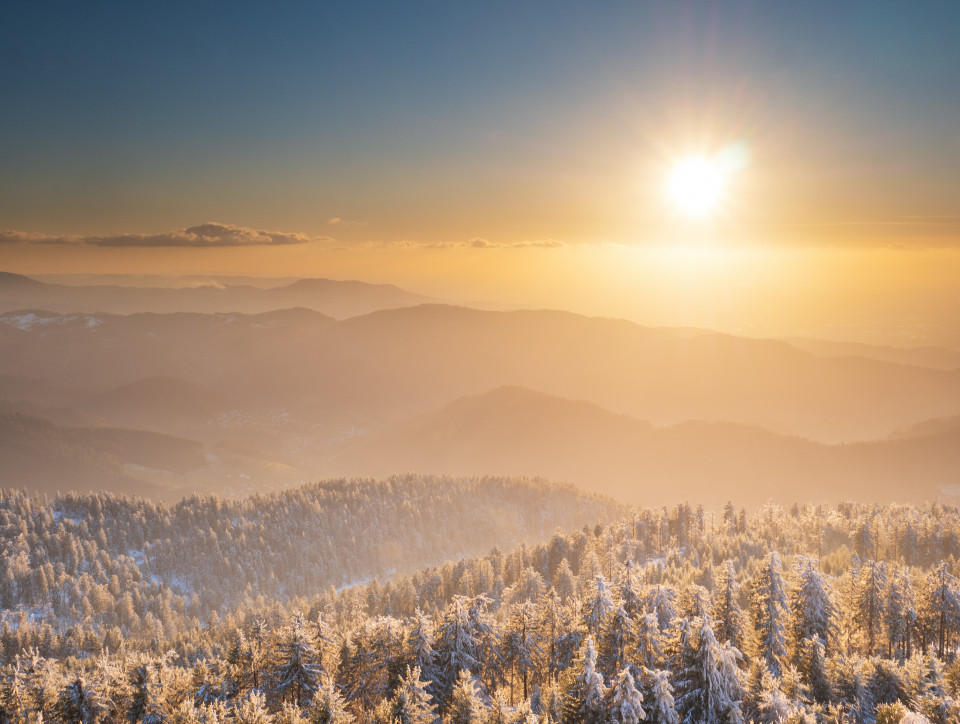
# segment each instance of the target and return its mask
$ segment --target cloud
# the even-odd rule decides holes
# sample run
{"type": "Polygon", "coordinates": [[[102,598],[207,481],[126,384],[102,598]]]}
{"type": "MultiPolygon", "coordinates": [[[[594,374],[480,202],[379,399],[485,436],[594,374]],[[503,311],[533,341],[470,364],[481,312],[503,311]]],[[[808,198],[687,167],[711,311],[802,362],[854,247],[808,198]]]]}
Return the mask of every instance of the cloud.
{"type": "Polygon", "coordinates": [[[560,248],[566,246],[564,243],[553,239],[544,239],[542,240],[529,240],[516,243],[512,245],[515,248],[560,248]]]}
{"type": "Polygon", "coordinates": [[[329,219],[327,223],[332,225],[347,226],[366,226],[366,222],[354,221],[346,220],[341,217],[337,216],[329,219]]]}
{"type": "Polygon", "coordinates": [[[509,249],[532,248],[557,248],[564,247],[565,243],[552,239],[532,240],[510,243],[496,243],[480,237],[476,237],[468,241],[466,245],[472,248],[480,248],[484,249],[497,248],[509,249]]]}
{"type": "Polygon", "coordinates": [[[175,231],[158,234],[122,234],[110,236],[49,236],[24,232],[10,231],[0,232],[0,243],[73,244],[107,247],[173,247],[206,248],[251,246],[277,246],[305,244],[315,240],[303,234],[260,230],[213,222],[203,224],[175,231]]]}
{"type": "Polygon", "coordinates": [[[157,235],[124,234],[116,236],[96,237],[84,237],[84,243],[98,246],[125,247],[135,246],[144,247],[225,247],[252,246],[271,246],[309,243],[310,238],[302,234],[268,231],[211,222],[181,230],[157,235]]]}
{"type": "Polygon", "coordinates": [[[24,243],[39,242],[49,238],[42,234],[26,232],[22,232],[13,230],[4,230],[0,232],[0,244],[11,244],[24,243]]]}

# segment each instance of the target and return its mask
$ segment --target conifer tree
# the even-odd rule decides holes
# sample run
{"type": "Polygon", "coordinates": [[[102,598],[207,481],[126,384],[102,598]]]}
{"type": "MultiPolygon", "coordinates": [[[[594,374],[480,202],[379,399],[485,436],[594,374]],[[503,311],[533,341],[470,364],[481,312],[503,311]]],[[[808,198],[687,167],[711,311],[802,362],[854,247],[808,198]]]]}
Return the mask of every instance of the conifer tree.
{"type": "Polygon", "coordinates": [[[771,552],[752,581],[751,588],[751,607],[755,626],[759,639],[759,651],[773,675],[778,676],[782,673],[787,658],[786,643],[786,631],[788,604],[785,584],[781,572],[780,556],[775,552],[771,552]]]}
{"type": "Polygon", "coordinates": [[[606,689],[601,674],[596,670],[597,654],[592,636],[588,636],[573,666],[565,672],[562,681],[564,691],[563,724],[602,724],[604,720],[603,697],[606,689]]]}
{"type": "Polygon", "coordinates": [[[888,641],[888,654],[897,656],[901,662],[911,655],[911,642],[917,619],[917,614],[914,591],[908,573],[902,568],[898,567],[893,572],[891,576],[885,604],[885,623],[888,641]]]}
{"type": "Polygon", "coordinates": [[[522,686],[522,700],[529,698],[529,684],[531,675],[537,668],[543,652],[538,640],[536,609],[535,603],[524,602],[509,607],[506,626],[503,636],[503,657],[510,672],[511,706],[514,702],[514,676],[519,675],[522,686]]]}
{"type": "Polygon", "coordinates": [[[81,678],[77,678],[61,691],[55,709],[56,717],[64,724],[93,724],[100,720],[101,708],[96,699],[96,694],[88,689],[81,678]]]}
{"type": "Polygon", "coordinates": [[[635,664],[653,670],[663,664],[664,658],[663,644],[656,614],[648,613],[641,618],[637,634],[635,658],[635,664]]]}
{"type": "Polygon", "coordinates": [[[679,719],[676,709],[672,686],[669,679],[669,673],[662,669],[644,669],[643,674],[644,688],[647,693],[644,698],[645,711],[647,715],[646,719],[649,724],[679,724],[679,719]]]}
{"type": "Polygon", "coordinates": [[[449,724],[483,724],[486,720],[486,708],[478,695],[472,675],[467,670],[462,670],[455,685],[447,715],[449,724]]]}
{"type": "Polygon", "coordinates": [[[423,677],[430,682],[428,689],[435,700],[439,701],[442,692],[441,677],[438,654],[434,647],[434,638],[432,621],[418,607],[415,611],[411,627],[406,637],[403,647],[402,663],[405,667],[414,668],[419,668],[423,677]]]}
{"type": "Polygon", "coordinates": [[[792,637],[797,651],[805,640],[813,636],[817,637],[826,650],[835,633],[837,610],[833,598],[833,593],[827,577],[817,570],[812,560],[805,557],[799,557],[797,563],[797,575],[796,584],[790,594],[790,607],[793,614],[792,623],[792,637]]]}
{"type": "Polygon", "coordinates": [[[326,678],[314,696],[311,706],[307,714],[307,721],[311,724],[353,724],[355,717],[347,710],[345,701],[332,679],[326,678]]]}
{"type": "Polygon", "coordinates": [[[604,695],[604,715],[606,720],[620,724],[636,724],[646,716],[643,706],[643,698],[641,693],[636,687],[633,677],[628,668],[624,668],[604,695]]]}
{"type": "Polygon", "coordinates": [[[714,621],[715,631],[718,640],[743,650],[746,639],[746,616],[739,604],[739,588],[732,560],[727,560],[720,568],[716,583],[716,590],[712,615],[714,621]]]}
{"type": "Polygon", "coordinates": [[[677,614],[675,606],[676,595],[676,591],[668,586],[657,584],[650,591],[647,601],[647,611],[656,615],[660,632],[666,632],[672,627],[672,623],[677,614]]]}
{"type": "Polygon", "coordinates": [[[933,614],[936,630],[937,655],[941,660],[945,659],[947,644],[952,635],[960,629],[960,587],[956,578],[949,573],[946,563],[942,561],[929,576],[930,601],[929,607],[933,614]]]}
{"type": "Polygon", "coordinates": [[[164,724],[167,718],[162,703],[160,686],[153,675],[148,665],[143,664],[136,667],[132,672],[130,681],[132,693],[127,713],[127,720],[134,724],[164,724]]]}
{"type": "Polygon", "coordinates": [[[275,673],[274,674],[276,692],[282,698],[289,696],[297,706],[302,707],[305,697],[309,698],[317,688],[318,680],[317,654],[302,615],[297,612],[284,634],[277,652],[275,673]]]}
{"type": "Polygon", "coordinates": [[[239,724],[273,724],[274,718],[267,708],[265,698],[261,692],[255,691],[251,691],[249,694],[239,701],[232,711],[230,721],[239,724]]]}
{"type": "Polygon", "coordinates": [[[719,644],[708,621],[699,618],[683,632],[675,699],[676,709],[682,724],[715,724],[731,719],[738,720],[742,718],[740,708],[742,694],[738,665],[741,655],[737,649],[719,644]]]}
{"type": "Polygon", "coordinates": [[[882,563],[871,560],[862,565],[856,584],[855,615],[859,621],[867,643],[866,654],[874,655],[876,641],[881,637],[884,620],[884,609],[887,590],[887,579],[886,566],[882,563]]]}
{"type": "Polygon", "coordinates": [[[427,682],[421,681],[419,668],[415,668],[411,670],[408,668],[406,675],[401,678],[400,684],[394,698],[392,711],[397,724],[432,724],[436,721],[435,707],[431,696],[427,690],[427,682]]]}

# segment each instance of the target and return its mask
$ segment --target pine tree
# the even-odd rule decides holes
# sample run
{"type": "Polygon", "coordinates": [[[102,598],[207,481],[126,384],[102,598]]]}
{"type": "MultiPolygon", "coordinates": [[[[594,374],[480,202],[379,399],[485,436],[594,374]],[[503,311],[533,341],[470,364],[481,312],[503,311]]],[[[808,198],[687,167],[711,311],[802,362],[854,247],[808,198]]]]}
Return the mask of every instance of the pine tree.
{"type": "Polygon", "coordinates": [[[797,668],[805,685],[806,685],[813,700],[822,704],[827,703],[830,695],[830,686],[828,677],[825,650],[823,643],[819,636],[813,635],[804,640],[801,645],[801,650],[797,668]]]}
{"type": "Polygon", "coordinates": [[[434,639],[432,621],[418,608],[416,608],[411,627],[404,642],[402,660],[404,667],[419,668],[423,677],[431,682],[427,688],[435,700],[439,700],[442,693],[441,674],[439,667],[439,657],[434,647],[434,639]]]}
{"type": "Polygon", "coordinates": [[[260,692],[255,691],[251,691],[247,696],[238,701],[237,706],[233,709],[230,721],[239,724],[273,724],[274,718],[267,709],[264,695],[260,692]]]}
{"type": "Polygon", "coordinates": [[[522,699],[529,698],[529,683],[531,674],[537,669],[538,663],[542,658],[543,652],[538,640],[536,608],[533,603],[525,602],[509,607],[507,624],[503,637],[503,657],[510,673],[511,705],[514,701],[514,675],[519,674],[522,686],[522,699]]]}
{"type": "Polygon", "coordinates": [[[394,697],[392,712],[398,724],[433,724],[437,718],[435,712],[432,698],[427,690],[428,682],[421,681],[419,668],[415,668],[411,670],[408,668],[406,676],[401,678],[400,685],[394,697]]]}
{"type": "Polygon", "coordinates": [[[206,717],[201,718],[201,713],[190,698],[185,699],[171,709],[167,722],[169,724],[205,724],[206,717]]]}
{"type": "Polygon", "coordinates": [[[656,614],[648,613],[641,618],[636,641],[635,664],[653,670],[663,664],[664,658],[663,644],[656,614]]]}
{"type": "Polygon", "coordinates": [[[897,568],[890,577],[890,581],[885,604],[885,623],[888,640],[888,654],[896,655],[901,662],[910,656],[911,650],[911,641],[917,618],[917,613],[913,588],[911,584],[909,575],[903,568],[897,568]]]}
{"type": "Polygon", "coordinates": [[[165,724],[166,716],[161,699],[161,687],[152,674],[149,666],[144,664],[136,667],[133,671],[130,679],[132,694],[127,713],[127,719],[133,724],[165,724]]]}
{"type": "Polygon", "coordinates": [[[712,614],[718,640],[742,650],[746,640],[746,616],[739,604],[739,588],[732,560],[727,560],[721,567],[716,582],[716,593],[714,597],[715,601],[712,614]]]}
{"type": "Polygon", "coordinates": [[[608,618],[600,639],[601,643],[599,661],[599,668],[607,676],[611,678],[627,664],[628,654],[632,653],[636,647],[637,633],[637,626],[622,606],[618,606],[608,618]]]}
{"type": "Polygon", "coordinates": [[[673,691],[668,672],[661,669],[644,669],[643,673],[644,681],[644,688],[647,693],[644,698],[645,703],[646,719],[650,724],[679,724],[679,718],[677,713],[673,691]]]}
{"type": "Polygon", "coordinates": [[[478,695],[473,678],[467,670],[462,670],[455,685],[447,715],[449,724],[483,724],[486,720],[486,708],[478,695]]]}
{"type": "Polygon", "coordinates": [[[573,666],[564,673],[562,684],[564,691],[563,724],[602,724],[604,720],[603,699],[605,687],[601,674],[596,670],[597,653],[592,637],[588,636],[573,666]]]}
{"type": "Polygon", "coordinates": [[[798,557],[796,584],[790,594],[790,607],[793,613],[792,624],[792,634],[795,650],[798,651],[805,640],[814,635],[826,649],[835,634],[837,610],[833,600],[832,590],[826,576],[816,569],[810,558],[798,557]]]}
{"type": "Polygon", "coordinates": [[[305,694],[308,699],[316,689],[318,684],[317,654],[301,614],[296,613],[280,644],[276,658],[277,662],[274,675],[276,692],[282,698],[290,695],[297,706],[302,707],[305,694]]]}
{"type": "Polygon", "coordinates": [[[93,724],[100,719],[101,709],[96,699],[96,694],[86,687],[82,679],[77,678],[60,692],[55,709],[56,716],[64,724],[93,724]]]}
{"type": "Polygon", "coordinates": [[[633,677],[628,668],[624,668],[604,695],[604,715],[606,720],[620,724],[636,724],[646,716],[643,706],[643,698],[641,693],[636,687],[633,677]]]}
{"type": "Polygon", "coordinates": [[[937,640],[937,654],[941,661],[945,659],[947,643],[951,636],[960,629],[960,590],[957,579],[949,573],[945,562],[941,561],[937,567],[930,575],[930,608],[933,613],[935,623],[937,640]]]}
{"type": "Polygon", "coordinates": [[[681,643],[680,666],[676,683],[676,709],[682,724],[716,724],[732,718],[738,721],[741,717],[740,704],[742,694],[738,665],[741,655],[737,649],[719,644],[708,621],[699,619],[684,631],[681,643]]]}
{"type": "Polygon", "coordinates": [[[7,667],[0,691],[0,723],[15,722],[25,718],[30,707],[26,685],[26,675],[22,667],[20,658],[18,656],[12,665],[7,667]]]}
{"type": "Polygon", "coordinates": [[[595,588],[594,595],[585,602],[583,616],[583,621],[589,635],[598,639],[609,616],[613,614],[617,607],[612,595],[610,588],[602,575],[597,575],[595,579],[595,588]]]}
{"type": "Polygon", "coordinates": [[[875,644],[882,632],[885,612],[884,608],[887,589],[887,580],[886,565],[874,561],[869,561],[861,567],[856,586],[855,614],[860,623],[867,642],[867,655],[873,655],[875,648],[875,644]]]}
{"type": "Polygon", "coordinates": [[[314,696],[311,707],[308,712],[307,721],[311,724],[353,724],[355,717],[347,711],[346,704],[343,697],[338,690],[332,679],[327,678],[319,688],[314,696]]]}
{"type": "Polygon", "coordinates": [[[787,605],[786,587],[780,570],[781,566],[779,555],[772,551],[752,581],[751,590],[751,607],[755,626],[759,639],[759,653],[765,660],[771,672],[776,676],[780,675],[787,660],[786,641],[787,605]]]}
{"type": "Polygon", "coordinates": [[[666,632],[672,627],[672,623],[676,616],[675,599],[676,601],[676,591],[668,586],[658,584],[653,587],[650,592],[647,601],[647,611],[656,615],[660,632],[666,632]]]}

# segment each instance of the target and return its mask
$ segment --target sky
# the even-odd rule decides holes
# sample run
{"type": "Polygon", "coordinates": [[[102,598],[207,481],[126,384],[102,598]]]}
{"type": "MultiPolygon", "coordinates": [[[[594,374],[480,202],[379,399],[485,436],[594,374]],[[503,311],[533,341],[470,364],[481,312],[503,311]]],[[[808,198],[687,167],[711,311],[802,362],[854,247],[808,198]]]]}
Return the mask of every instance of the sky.
{"type": "MultiPolygon", "coordinates": [[[[46,2],[7,0],[0,13],[0,269],[22,272],[210,272],[353,277],[415,285],[418,291],[558,306],[580,295],[583,309],[614,314],[617,305],[597,302],[598,288],[627,297],[671,265],[683,269],[683,285],[727,289],[757,282],[757,275],[705,276],[704,268],[729,252],[720,268],[757,266],[736,254],[779,250],[777,285],[797,249],[809,250],[806,265],[826,264],[840,276],[850,250],[885,250],[874,266],[898,249],[926,269],[901,280],[902,257],[855,281],[866,291],[890,284],[913,288],[960,266],[953,251],[960,247],[960,47],[960,3],[931,1],[573,2],[46,2]],[[735,153],[741,161],[720,208],[705,219],[683,218],[667,201],[663,186],[673,164],[693,154],[735,153]]],[[[633,316],[644,317],[640,296],[624,301],[633,316]]],[[[686,318],[650,314],[646,318],[674,323],[686,318]]]]}

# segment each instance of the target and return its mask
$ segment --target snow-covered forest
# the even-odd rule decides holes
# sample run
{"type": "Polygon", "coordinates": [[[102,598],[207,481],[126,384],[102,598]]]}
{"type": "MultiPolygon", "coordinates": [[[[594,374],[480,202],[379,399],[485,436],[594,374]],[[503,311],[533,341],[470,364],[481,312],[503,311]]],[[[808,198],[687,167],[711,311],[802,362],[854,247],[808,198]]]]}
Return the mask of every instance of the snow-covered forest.
{"type": "MultiPolygon", "coordinates": [[[[197,501],[184,510],[102,496],[41,501],[10,493],[4,499],[8,531],[19,511],[27,529],[5,537],[0,721],[265,722],[638,722],[898,722],[911,715],[942,723],[960,721],[960,583],[960,512],[953,507],[860,506],[766,506],[753,516],[729,504],[719,515],[689,506],[628,512],[614,522],[583,525],[542,540],[417,570],[338,589],[284,561],[246,559],[240,534],[259,517],[257,536],[268,541],[272,506],[284,509],[318,491],[311,489],[239,502],[197,501]],[[196,587],[186,607],[168,582],[178,568],[164,548],[188,527],[187,510],[216,535],[182,546],[184,562],[216,547],[219,570],[176,585],[196,587]],[[52,560],[20,564],[45,573],[32,582],[55,607],[43,612],[11,552],[27,542],[32,555],[52,560]],[[278,582],[269,595],[235,597],[257,565],[278,582]],[[151,543],[140,559],[109,554],[117,545],[133,547],[133,521],[138,521],[137,544],[151,543]],[[96,511],[74,530],[69,516],[82,505],[96,511]],[[96,583],[84,592],[76,587],[85,575],[96,583]],[[107,571],[111,557],[127,565],[107,571]]],[[[411,521],[400,539],[416,547],[424,535],[453,536],[471,526],[452,503],[434,508],[435,518],[411,521]]],[[[377,545],[359,535],[342,536],[341,563],[377,545]]],[[[596,500],[594,516],[611,512],[596,500]]],[[[478,521],[472,501],[466,512],[478,521]]]]}

